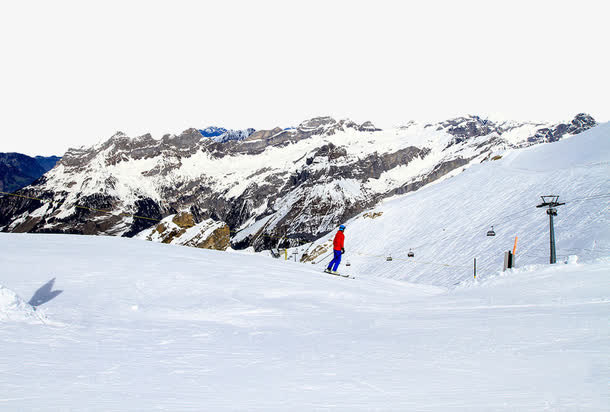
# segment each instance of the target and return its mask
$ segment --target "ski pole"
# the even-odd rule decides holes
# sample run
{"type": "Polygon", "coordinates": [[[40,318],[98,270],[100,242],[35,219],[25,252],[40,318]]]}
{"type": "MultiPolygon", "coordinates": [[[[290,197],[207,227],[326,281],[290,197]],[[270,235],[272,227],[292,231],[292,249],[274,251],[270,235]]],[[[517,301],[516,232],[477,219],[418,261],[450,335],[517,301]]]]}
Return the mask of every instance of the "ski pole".
{"type": "Polygon", "coordinates": [[[316,261],[315,264],[319,263],[328,257],[332,254],[334,253],[332,252],[329,253],[325,256],[319,259],[317,263],[316,261]]]}

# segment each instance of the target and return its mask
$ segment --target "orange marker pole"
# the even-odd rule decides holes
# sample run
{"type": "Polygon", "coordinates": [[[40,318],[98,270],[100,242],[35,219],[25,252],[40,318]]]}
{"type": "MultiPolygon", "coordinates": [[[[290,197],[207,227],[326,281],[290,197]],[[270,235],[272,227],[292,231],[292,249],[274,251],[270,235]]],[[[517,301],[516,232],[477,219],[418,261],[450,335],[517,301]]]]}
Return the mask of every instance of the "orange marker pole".
{"type": "Polygon", "coordinates": [[[517,245],[518,238],[516,235],[515,239],[513,251],[513,253],[512,251],[513,255],[515,254],[517,245]]]}

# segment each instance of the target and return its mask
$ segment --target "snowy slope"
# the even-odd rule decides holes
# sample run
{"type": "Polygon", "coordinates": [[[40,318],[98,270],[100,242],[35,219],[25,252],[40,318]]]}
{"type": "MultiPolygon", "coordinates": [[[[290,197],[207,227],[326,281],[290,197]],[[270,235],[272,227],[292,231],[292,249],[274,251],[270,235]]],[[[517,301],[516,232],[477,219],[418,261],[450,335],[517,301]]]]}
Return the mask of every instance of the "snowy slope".
{"type": "Polygon", "coordinates": [[[607,409],[610,332],[607,321],[610,307],[609,263],[557,265],[524,269],[451,290],[384,279],[344,279],[311,271],[313,267],[269,258],[158,244],[123,238],[56,235],[0,234],[0,257],[3,262],[2,283],[24,296],[31,296],[52,278],[63,292],[37,309],[54,323],[36,324],[0,320],[0,410],[178,411],[293,410],[373,411],[378,410],[458,411],[521,410],[603,411],[607,409]]]}
{"type": "MultiPolygon", "coordinates": [[[[477,258],[478,277],[491,275],[502,269],[504,252],[513,249],[515,236],[519,237],[516,252],[517,266],[549,262],[549,222],[544,209],[537,209],[541,195],[558,195],[566,205],[558,207],[558,216],[554,219],[558,259],[566,260],[569,255],[578,255],[579,261],[588,262],[610,257],[610,124],[606,123],[576,136],[558,142],[503,152],[501,159],[474,165],[461,174],[403,196],[393,198],[347,222],[345,262],[349,260],[351,267],[343,266],[343,271],[360,276],[378,276],[444,286],[450,286],[473,278],[473,260],[477,258]],[[496,237],[485,236],[493,224],[496,237]],[[383,213],[378,217],[369,219],[370,213],[383,213]],[[411,249],[415,255],[412,259],[406,256],[411,249]],[[385,261],[390,255],[393,261],[385,261]]],[[[306,248],[299,248],[299,254],[313,251],[320,245],[329,246],[334,232],[306,248]]],[[[328,261],[317,259],[319,268],[328,261]]]]}

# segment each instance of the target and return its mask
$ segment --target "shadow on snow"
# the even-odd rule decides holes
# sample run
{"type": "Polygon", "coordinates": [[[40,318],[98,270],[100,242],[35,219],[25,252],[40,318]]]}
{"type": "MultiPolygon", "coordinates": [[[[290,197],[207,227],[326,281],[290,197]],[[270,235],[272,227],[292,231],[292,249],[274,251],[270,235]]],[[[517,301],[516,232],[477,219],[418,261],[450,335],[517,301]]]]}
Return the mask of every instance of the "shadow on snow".
{"type": "Polygon", "coordinates": [[[58,290],[52,291],[55,280],[55,277],[48,282],[37,290],[33,296],[28,303],[33,306],[38,306],[48,302],[63,292],[62,290],[58,290]]]}

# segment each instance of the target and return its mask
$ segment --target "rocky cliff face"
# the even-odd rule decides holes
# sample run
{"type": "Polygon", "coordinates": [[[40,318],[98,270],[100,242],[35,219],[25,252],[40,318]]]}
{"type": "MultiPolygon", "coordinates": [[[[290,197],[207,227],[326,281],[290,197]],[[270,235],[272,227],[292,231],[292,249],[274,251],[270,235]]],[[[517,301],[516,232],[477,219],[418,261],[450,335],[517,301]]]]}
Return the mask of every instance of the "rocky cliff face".
{"type": "Polygon", "coordinates": [[[535,135],[528,138],[526,145],[553,142],[557,141],[566,135],[574,135],[582,132],[596,125],[595,120],[589,114],[580,113],[569,123],[561,123],[552,127],[544,127],[536,131],[535,135]]]}
{"type": "Polygon", "coordinates": [[[327,117],[310,119],[291,129],[249,130],[237,132],[219,128],[189,129],[179,135],[167,135],[157,140],[148,135],[131,138],[119,132],[103,143],[89,148],[70,149],[55,168],[34,184],[18,192],[22,197],[4,197],[0,199],[0,230],[100,234],[143,237],[158,241],[182,238],[181,243],[223,249],[230,231],[232,248],[254,246],[257,250],[274,247],[283,242],[292,244],[313,240],[386,197],[415,190],[435,180],[449,176],[506,149],[553,141],[567,135],[576,134],[596,124],[589,115],[579,114],[572,122],[558,125],[508,122],[494,123],[475,116],[462,117],[431,125],[420,125],[413,122],[399,128],[381,130],[369,122],[358,124],[349,120],[337,120],[327,117]],[[188,237],[194,232],[206,233],[209,227],[215,227],[214,240],[188,237]],[[189,227],[184,227],[184,216],[190,216],[189,227]]]}
{"type": "Polygon", "coordinates": [[[162,220],[155,226],[139,233],[137,237],[143,239],[164,243],[188,246],[208,249],[225,250],[230,246],[230,229],[225,223],[207,219],[201,222],[196,223],[192,214],[187,212],[182,212],[177,214],[168,216],[162,220]]]}

